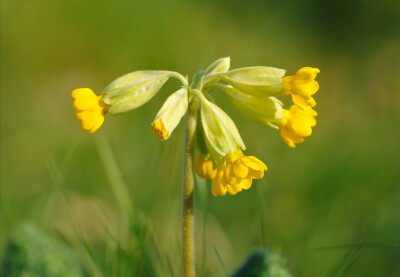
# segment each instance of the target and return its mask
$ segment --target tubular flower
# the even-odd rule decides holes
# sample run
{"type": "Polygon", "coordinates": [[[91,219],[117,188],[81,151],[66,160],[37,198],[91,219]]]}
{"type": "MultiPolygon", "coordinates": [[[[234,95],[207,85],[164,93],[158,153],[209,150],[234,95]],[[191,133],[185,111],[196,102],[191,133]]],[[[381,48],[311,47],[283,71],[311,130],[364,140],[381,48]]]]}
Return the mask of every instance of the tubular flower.
{"type": "Polygon", "coordinates": [[[310,136],[312,132],[312,127],[316,125],[316,121],[315,116],[317,116],[317,112],[310,108],[309,110],[304,110],[296,105],[292,105],[289,110],[284,109],[283,112],[284,117],[279,124],[282,138],[290,147],[295,148],[297,143],[302,143],[304,140],[304,138],[310,136]]]}
{"type": "Polygon", "coordinates": [[[317,81],[315,81],[316,76],[320,71],[318,68],[304,67],[298,70],[294,76],[287,76],[283,78],[283,87],[286,92],[292,95],[293,103],[297,105],[301,108],[305,110],[309,110],[316,105],[316,103],[312,96],[314,94],[318,91],[319,85],[317,81]]]}
{"type": "Polygon", "coordinates": [[[171,134],[176,127],[179,123],[181,119],[186,112],[188,107],[188,92],[186,88],[182,88],[170,95],[165,102],[156,116],[152,124],[152,128],[153,132],[157,135],[163,140],[168,139],[171,134]]]}
{"type": "Polygon", "coordinates": [[[216,174],[212,181],[212,194],[215,196],[219,195],[224,196],[227,192],[232,195],[236,194],[244,189],[249,189],[252,183],[252,179],[260,179],[264,177],[264,173],[267,169],[266,165],[260,160],[253,156],[244,156],[242,152],[239,149],[225,156],[225,165],[220,166],[217,170],[216,174]]]}
{"type": "Polygon", "coordinates": [[[204,156],[198,155],[196,159],[195,164],[196,171],[199,177],[208,179],[209,180],[213,180],[217,173],[217,171],[213,166],[212,160],[211,160],[210,156],[202,157],[204,156]]]}
{"type": "Polygon", "coordinates": [[[74,100],[73,105],[75,109],[75,114],[77,118],[81,120],[81,125],[82,129],[87,131],[91,134],[100,128],[104,121],[104,116],[108,111],[110,106],[106,104],[103,100],[103,95],[96,95],[91,89],[87,88],[80,88],[72,91],[71,95],[74,100]]]}

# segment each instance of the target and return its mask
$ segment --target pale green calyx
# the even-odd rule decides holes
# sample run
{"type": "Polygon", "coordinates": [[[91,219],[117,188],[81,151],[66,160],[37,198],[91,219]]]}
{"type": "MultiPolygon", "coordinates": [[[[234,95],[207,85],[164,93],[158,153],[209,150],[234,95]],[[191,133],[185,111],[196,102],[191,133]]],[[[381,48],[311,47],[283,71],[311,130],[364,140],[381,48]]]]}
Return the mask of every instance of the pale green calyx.
{"type": "Polygon", "coordinates": [[[200,111],[202,124],[204,132],[204,137],[207,148],[212,158],[217,165],[221,164],[224,160],[224,157],[229,154],[240,148],[244,150],[245,146],[236,126],[231,118],[222,110],[217,106],[206,99],[203,95],[199,95],[201,102],[201,107],[200,111]]]}
{"type": "Polygon", "coordinates": [[[109,113],[112,114],[119,114],[136,108],[148,102],[160,89],[171,76],[179,79],[185,86],[188,82],[179,73],[168,71],[134,71],[136,72],[129,73],[118,78],[108,85],[102,92],[104,96],[103,101],[110,106],[109,113]]]}
{"type": "Polygon", "coordinates": [[[157,114],[152,124],[152,128],[154,133],[158,135],[162,140],[168,139],[173,131],[179,123],[181,119],[186,112],[188,108],[188,92],[186,88],[182,88],[169,96],[157,114]]]}
{"type": "Polygon", "coordinates": [[[278,122],[283,119],[283,107],[282,109],[283,103],[275,97],[260,97],[247,94],[241,92],[234,88],[230,86],[219,85],[218,88],[221,88],[229,97],[231,101],[238,110],[244,115],[250,119],[261,124],[268,125],[274,128],[277,128],[275,124],[272,124],[278,122]]]}
{"type": "Polygon", "coordinates": [[[256,67],[251,67],[235,69],[230,71],[219,73],[210,74],[209,78],[219,78],[227,83],[233,87],[246,94],[265,97],[282,95],[286,94],[283,90],[283,81],[282,79],[285,74],[285,70],[271,67],[255,66],[256,67]]]}

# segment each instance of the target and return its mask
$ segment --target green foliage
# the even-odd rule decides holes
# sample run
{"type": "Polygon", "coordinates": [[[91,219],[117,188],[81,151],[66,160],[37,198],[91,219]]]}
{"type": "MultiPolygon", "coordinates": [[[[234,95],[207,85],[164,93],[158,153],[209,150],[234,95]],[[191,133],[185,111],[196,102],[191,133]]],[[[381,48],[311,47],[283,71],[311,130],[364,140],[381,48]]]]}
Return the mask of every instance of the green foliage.
{"type": "Polygon", "coordinates": [[[71,250],[54,238],[43,232],[34,225],[30,223],[25,223],[17,225],[7,239],[4,251],[4,255],[1,277],[76,277],[85,276],[81,267],[71,250]]]}

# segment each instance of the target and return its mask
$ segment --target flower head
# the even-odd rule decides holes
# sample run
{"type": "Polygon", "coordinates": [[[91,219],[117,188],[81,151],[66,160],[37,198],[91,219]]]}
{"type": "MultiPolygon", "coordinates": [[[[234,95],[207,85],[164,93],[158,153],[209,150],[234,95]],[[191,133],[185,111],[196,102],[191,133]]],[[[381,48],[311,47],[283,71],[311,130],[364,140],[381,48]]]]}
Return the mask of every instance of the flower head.
{"type": "Polygon", "coordinates": [[[315,106],[316,103],[312,96],[314,94],[318,91],[319,85],[317,81],[315,81],[316,76],[320,71],[318,68],[304,67],[299,69],[294,76],[287,76],[283,78],[283,87],[286,92],[292,95],[292,99],[294,103],[304,110],[308,110],[315,106]]]}
{"type": "Polygon", "coordinates": [[[106,104],[103,100],[103,95],[96,95],[91,89],[87,88],[80,88],[72,91],[71,95],[74,100],[73,105],[75,109],[75,114],[77,118],[81,120],[81,125],[82,129],[87,131],[91,134],[100,128],[104,121],[104,117],[108,110],[110,106],[106,104]]]}
{"type": "Polygon", "coordinates": [[[223,165],[218,168],[215,176],[212,180],[212,194],[215,196],[219,195],[224,196],[227,192],[232,195],[236,194],[244,189],[249,189],[252,184],[252,179],[260,179],[264,177],[264,173],[267,169],[266,165],[260,160],[253,156],[244,156],[240,150],[236,150],[226,156],[225,165],[223,165]]]}
{"type": "Polygon", "coordinates": [[[283,112],[284,117],[279,124],[282,138],[290,147],[296,147],[296,143],[302,143],[304,140],[304,138],[310,136],[312,132],[312,127],[316,126],[316,121],[315,117],[317,114],[317,112],[310,108],[309,110],[304,110],[296,105],[292,105],[289,110],[284,109],[283,112]]]}
{"type": "Polygon", "coordinates": [[[262,179],[267,168],[265,164],[254,156],[244,156],[242,152],[239,149],[225,156],[225,163],[216,169],[213,166],[211,159],[208,157],[202,157],[201,155],[196,158],[196,171],[199,177],[212,180],[212,194],[215,196],[224,196],[227,192],[233,196],[244,189],[249,189],[252,184],[252,179],[262,179]]]}

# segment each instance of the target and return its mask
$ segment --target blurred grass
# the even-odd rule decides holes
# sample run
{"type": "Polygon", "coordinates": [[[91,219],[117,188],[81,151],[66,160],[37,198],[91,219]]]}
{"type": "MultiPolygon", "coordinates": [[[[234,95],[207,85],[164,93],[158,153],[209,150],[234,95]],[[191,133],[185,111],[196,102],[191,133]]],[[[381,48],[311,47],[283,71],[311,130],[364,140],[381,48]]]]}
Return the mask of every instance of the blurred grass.
{"type": "Polygon", "coordinates": [[[54,1],[34,0],[30,1],[2,1],[1,6],[1,130],[1,200],[0,239],[2,248],[9,229],[23,219],[30,219],[63,234],[75,245],[83,240],[100,261],[108,260],[110,265],[125,258],[115,255],[121,247],[110,238],[123,242],[128,232],[103,164],[106,159],[97,151],[96,140],[103,135],[107,137],[118,169],[127,186],[128,197],[158,250],[149,254],[159,270],[171,276],[180,272],[180,211],[183,129],[182,123],[167,142],[161,142],[151,133],[150,123],[167,96],[180,84],[171,80],[152,101],[139,109],[116,117],[107,117],[104,125],[94,137],[83,133],[74,117],[69,92],[76,87],[90,87],[98,92],[115,78],[125,73],[141,69],[168,69],[191,75],[219,57],[231,56],[233,68],[255,65],[265,65],[286,68],[291,75],[301,66],[316,66],[322,70],[318,78],[321,88],[317,95],[318,124],[312,136],[294,150],[284,145],[276,131],[249,121],[240,115],[223,95],[213,95],[218,103],[235,120],[248,149],[246,153],[260,157],[269,167],[265,178],[255,183],[253,188],[234,197],[213,198],[208,184],[199,179],[196,197],[196,219],[197,259],[199,276],[221,276],[224,272],[214,248],[230,273],[252,248],[266,246],[286,256],[290,270],[296,276],[397,276],[400,272],[400,240],[399,141],[400,81],[399,33],[400,15],[397,1],[362,1],[329,3],[314,1],[253,1],[249,3],[238,1],[103,1],[54,1]],[[68,201],[58,191],[53,171],[49,166],[59,172],[68,201]],[[332,247],[321,252],[320,247],[332,247]]]}

